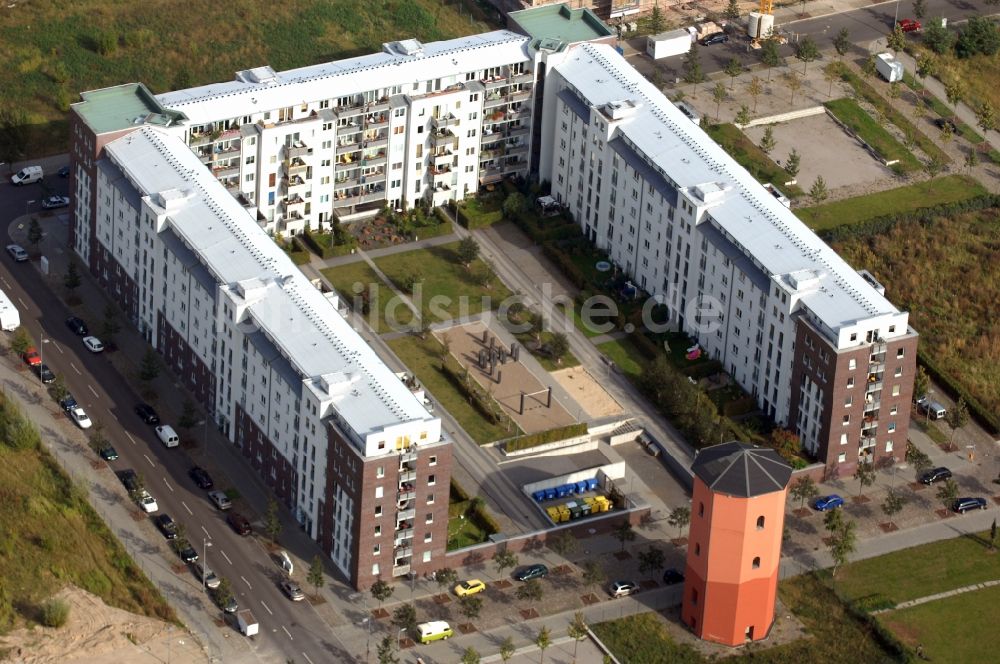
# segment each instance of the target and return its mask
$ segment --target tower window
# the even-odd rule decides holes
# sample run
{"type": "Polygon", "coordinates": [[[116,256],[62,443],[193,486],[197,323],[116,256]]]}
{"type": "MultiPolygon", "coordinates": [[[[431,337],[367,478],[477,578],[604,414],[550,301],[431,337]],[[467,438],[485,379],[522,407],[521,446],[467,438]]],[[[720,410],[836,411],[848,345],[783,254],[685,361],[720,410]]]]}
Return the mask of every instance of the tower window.
{"type": "Polygon", "coordinates": [[[756,526],[758,530],[760,530],[764,529],[765,520],[765,516],[759,516],[757,520],[756,526]]]}
{"type": "Polygon", "coordinates": [[[699,517],[704,516],[704,503],[699,503],[698,513],[699,517]]]}
{"type": "Polygon", "coordinates": [[[758,556],[759,557],[754,557],[752,563],[752,568],[755,569],[759,569],[760,567],[760,557],[758,556]]]}

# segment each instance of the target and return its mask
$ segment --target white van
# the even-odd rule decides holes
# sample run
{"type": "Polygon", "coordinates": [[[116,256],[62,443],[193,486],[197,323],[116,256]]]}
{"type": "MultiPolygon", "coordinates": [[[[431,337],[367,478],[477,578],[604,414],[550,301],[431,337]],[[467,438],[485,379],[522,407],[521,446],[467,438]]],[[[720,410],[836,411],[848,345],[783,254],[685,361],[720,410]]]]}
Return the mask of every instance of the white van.
{"type": "Polygon", "coordinates": [[[155,429],[157,435],[166,447],[171,448],[179,445],[179,438],[175,431],[168,425],[156,426],[155,429]]]}
{"type": "Polygon", "coordinates": [[[453,631],[449,624],[445,621],[432,621],[417,625],[418,638],[421,644],[425,644],[453,636],[453,631]]]}
{"type": "Polygon", "coordinates": [[[23,168],[15,174],[11,176],[12,183],[17,186],[41,181],[43,177],[42,166],[28,166],[23,168]]]}

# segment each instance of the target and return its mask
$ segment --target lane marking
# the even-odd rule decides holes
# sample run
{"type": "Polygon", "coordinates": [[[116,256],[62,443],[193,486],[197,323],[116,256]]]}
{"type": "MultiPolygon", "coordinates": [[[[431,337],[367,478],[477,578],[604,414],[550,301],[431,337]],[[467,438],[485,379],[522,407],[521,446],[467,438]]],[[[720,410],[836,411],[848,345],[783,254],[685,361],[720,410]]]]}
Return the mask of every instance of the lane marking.
{"type": "Polygon", "coordinates": [[[51,344],[55,347],[56,351],[57,350],[61,353],[59,354],[64,354],[64,352],[58,344],[54,343],[51,344]]]}
{"type": "Polygon", "coordinates": [[[136,442],[132,436],[126,431],[124,431],[125,434],[131,443],[135,446],[136,442]]]}
{"type": "Polygon", "coordinates": [[[99,398],[99,395],[93,388],[89,383],[87,386],[88,388],[94,396],[95,398],[99,398]]]}
{"type": "Polygon", "coordinates": [[[294,640],[292,636],[286,627],[282,625],[281,627],[286,634],[290,640],[294,640]]]}
{"type": "Polygon", "coordinates": [[[28,307],[28,306],[20,296],[18,296],[18,300],[22,305],[26,310],[28,307]]]}
{"type": "Polygon", "coordinates": [[[270,615],[273,615],[273,612],[263,600],[260,600],[261,605],[265,608],[270,615]]]}
{"type": "Polygon", "coordinates": [[[75,364],[71,362],[70,365],[73,370],[79,375],[82,375],[80,371],[75,365],[75,364]]]}
{"type": "Polygon", "coordinates": [[[301,652],[302,656],[305,658],[308,663],[309,664],[314,664],[314,663],[305,652],[301,652]]]}
{"type": "Polygon", "coordinates": [[[143,454],[144,457],[151,466],[151,467],[155,468],[156,467],[154,462],[145,454],[143,454]]]}
{"type": "Polygon", "coordinates": [[[181,503],[182,505],[188,513],[189,515],[193,516],[193,513],[183,500],[181,503]]]}
{"type": "Polygon", "coordinates": [[[227,555],[223,550],[219,549],[220,554],[221,554],[230,565],[232,565],[232,562],[227,555]]]}
{"type": "Polygon", "coordinates": [[[117,421],[118,421],[118,417],[115,414],[110,407],[108,408],[107,409],[108,413],[117,421]]]}
{"type": "Polygon", "coordinates": [[[203,531],[209,540],[213,539],[212,538],[212,537],[205,527],[204,526],[200,526],[203,531]]]}
{"type": "Polygon", "coordinates": [[[174,491],[173,487],[171,486],[166,477],[163,477],[163,480],[169,490],[173,493],[174,491]]]}
{"type": "Polygon", "coordinates": [[[245,582],[248,587],[248,588],[252,590],[252,586],[248,580],[243,576],[241,574],[240,578],[245,582]]]}

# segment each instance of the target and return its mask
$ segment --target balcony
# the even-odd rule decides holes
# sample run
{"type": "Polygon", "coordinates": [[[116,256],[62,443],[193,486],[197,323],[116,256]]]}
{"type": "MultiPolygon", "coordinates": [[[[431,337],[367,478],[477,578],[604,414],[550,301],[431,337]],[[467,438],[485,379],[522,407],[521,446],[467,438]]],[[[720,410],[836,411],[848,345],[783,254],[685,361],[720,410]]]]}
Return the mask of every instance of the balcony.
{"type": "Polygon", "coordinates": [[[508,85],[510,82],[507,76],[500,76],[495,78],[487,79],[482,81],[487,90],[491,90],[501,86],[508,85]]]}
{"type": "Polygon", "coordinates": [[[366,152],[362,154],[361,163],[364,165],[376,165],[380,163],[385,163],[386,152],[384,149],[380,149],[374,152],[366,152]]]}
{"type": "Polygon", "coordinates": [[[361,183],[357,176],[354,176],[341,179],[335,180],[334,187],[335,185],[335,190],[341,190],[358,186],[361,183]]]}
{"type": "Polygon", "coordinates": [[[295,158],[285,162],[286,172],[289,176],[304,176],[308,168],[307,164],[300,158],[295,158]]]}
{"type": "Polygon", "coordinates": [[[873,362],[869,364],[868,370],[870,375],[874,375],[879,376],[885,371],[885,365],[886,364],[882,363],[873,362]]]}
{"type": "Polygon", "coordinates": [[[360,197],[360,204],[376,202],[385,200],[385,192],[384,187],[381,187],[362,194],[360,197]]]}
{"type": "Polygon", "coordinates": [[[866,385],[866,394],[873,394],[877,392],[880,392],[883,386],[882,381],[875,381],[873,382],[868,382],[866,385]]]}
{"type": "Polygon", "coordinates": [[[450,180],[452,173],[451,165],[446,165],[438,167],[436,166],[429,169],[433,179],[435,182],[442,181],[446,179],[450,180]]]}
{"type": "Polygon", "coordinates": [[[386,174],[384,170],[380,170],[375,172],[369,173],[362,176],[361,181],[363,183],[371,184],[376,183],[381,183],[385,182],[386,178],[386,174]]]}
{"type": "Polygon", "coordinates": [[[412,521],[415,517],[415,509],[411,508],[406,510],[401,510],[397,512],[397,524],[401,522],[407,522],[412,521]]]}
{"type": "Polygon", "coordinates": [[[534,79],[534,73],[530,71],[518,74],[514,74],[510,79],[512,83],[518,84],[522,84],[532,82],[534,79]]]}
{"type": "Polygon", "coordinates": [[[358,134],[349,138],[339,141],[336,147],[336,155],[339,157],[351,153],[361,151],[360,134],[358,134]]]}
{"type": "Polygon", "coordinates": [[[402,470],[402,464],[409,462],[415,462],[418,457],[418,453],[414,445],[399,454],[400,470],[402,470]]]}
{"type": "Polygon", "coordinates": [[[225,165],[213,168],[212,170],[213,174],[216,178],[223,178],[230,177],[234,175],[239,175],[240,171],[238,162],[236,165],[225,165]]]}
{"type": "Polygon", "coordinates": [[[406,471],[400,471],[398,481],[400,485],[407,483],[411,483],[416,481],[416,470],[408,470],[406,471]]]}
{"type": "Polygon", "coordinates": [[[432,133],[431,138],[432,145],[436,147],[445,146],[457,146],[457,136],[449,130],[440,130],[432,133]]]}
{"type": "Polygon", "coordinates": [[[354,133],[357,133],[361,131],[360,125],[356,123],[349,123],[351,124],[337,127],[337,134],[338,138],[354,133]]]}
{"type": "Polygon", "coordinates": [[[525,101],[529,99],[531,95],[531,90],[514,90],[508,96],[508,100],[513,103],[516,102],[521,102],[525,101]]]}
{"type": "Polygon", "coordinates": [[[364,142],[364,147],[367,151],[367,149],[377,149],[375,148],[383,149],[387,147],[388,143],[388,136],[375,137],[377,138],[367,139],[364,142]]]}
{"type": "Polygon", "coordinates": [[[529,132],[529,128],[526,126],[518,126],[511,128],[507,135],[511,138],[519,137],[523,137],[527,136],[529,132]]]}
{"type": "Polygon", "coordinates": [[[524,144],[517,145],[508,145],[506,151],[508,155],[526,155],[528,150],[528,146],[524,144]]]}
{"type": "Polygon", "coordinates": [[[286,156],[289,158],[301,157],[309,155],[312,153],[312,149],[306,146],[304,143],[299,142],[293,145],[285,145],[286,156]]]}
{"type": "Polygon", "coordinates": [[[432,118],[431,122],[432,126],[435,130],[439,130],[457,126],[459,123],[459,119],[452,114],[447,115],[442,117],[432,118]]]}
{"type": "Polygon", "coordinates": [[[484,110],[505,104],[509,102],[508,96],[502,94],[498,93],[488,95],[484,100],[484,105],[483,103],[484,110]]]}
{"type": "Polygon", "coordinates": [[[405,543],[413,538],[415,530],[414,528],[404,528],[395,532],[394,546],[398,546],[405,543]]]}
{"type": "Polygon", "coordinates": [[[300,215],[304,214],[304,209],[305,201],[299,195],[294,195],[284,201],[284,206],[285,214],[289,216],[300,215]]]}
{"type": "Polygon", "coordinates": [[[489,144],[492,144],[505,138],[504,134],[498,131],[494,131],[487,133],[487,130],[484,130],[482,136],[481,143],[484,147],[489,144]]]}
{"type": "Polygon", "coordinates": [[[397,503],[404,503],[411,500],[415,500],[415,491],[411,489],[402,490],[397,493],[397,503]]]}
{"type": "Polygon", "coordinates": [[[286,195],[293,196],[301,196],[305,191],[307,187],[307,183],[301,176],[296,175],[283,179],[282,182],[286,195]]]}
{"type": "Polygon", "coordinates": [[[379,114],[370,114],[365,119],[367,128],[380,128],[388,125],[388,115],[383,113],[379,114]]]}
{"type": "Polygon", "coordinates": [[[394,555],[398,558],[407,558],[412,557],[413,553],[412,546],[405,546],[394,549],[394,555]]]}
{"type": "Polygon", "coordinates": [[[503,172],[499,169],[493,168],[495,169],[487,169],[481,171],[479,180],[481,185],[499,182],[503,176],[503,172]]]}
{"type": "Polygon", "coordinates": [[[389,101],[388,97],[384,97],[376,101],[371,103],[366,106],[367,110],[373,113],[381,113],[385,111],[389,110],[389,101]]]}
{"type": "Polygon", "coordinates": [[[862,432],[869,432],[869,435],[877,430],[879,423],[877,418],[871,417],[865,417],[862,423],[862,432]]]}
{"type": "Polygon", "coordinates": [[[392,576],[395,577],[405,576],[409,574],[410,570],[410,564],[404,564],[406,565],[394,566],[392,572],[392,576]]]}
{"type": "Polygon", "coordinates": [[[215,158],[213,153],[210,150],[205,152],[199,151],[197,155],[201,162],[206,165],[210,164],[215,158]]]}
{"type": "Polygon", "coordinates": [[[506,163],[503,167],[503,171],[505,174],[520,171],[527,167],[527,162],[524,160],[513,160],[506,163]]]}

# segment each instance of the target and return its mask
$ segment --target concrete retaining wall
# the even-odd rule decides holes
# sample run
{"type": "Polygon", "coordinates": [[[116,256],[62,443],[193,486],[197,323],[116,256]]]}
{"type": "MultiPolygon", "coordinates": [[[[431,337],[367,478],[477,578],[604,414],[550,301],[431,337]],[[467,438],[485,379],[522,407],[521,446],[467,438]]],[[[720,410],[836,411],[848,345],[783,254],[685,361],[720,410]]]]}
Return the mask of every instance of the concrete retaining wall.
{"type": "Polygon", "coordinates": [[[827,111],[822,105],[810,108],[754,119],[745,125],[735,125],[741,129],[749,127],[772,124],[822,114],[827,111]]]}

